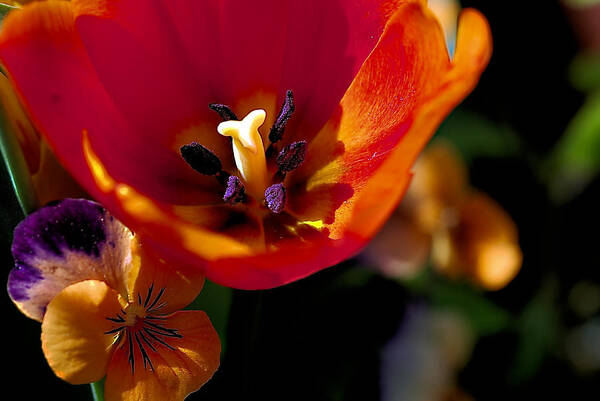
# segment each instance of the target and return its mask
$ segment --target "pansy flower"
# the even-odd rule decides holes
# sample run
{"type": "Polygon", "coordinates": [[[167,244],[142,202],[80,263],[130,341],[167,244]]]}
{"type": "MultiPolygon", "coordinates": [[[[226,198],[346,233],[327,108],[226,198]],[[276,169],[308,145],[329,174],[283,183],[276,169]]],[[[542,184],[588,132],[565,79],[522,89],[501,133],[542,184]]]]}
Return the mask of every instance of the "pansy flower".
{"type": "Polygon", "coordinates": [[[487,290],[498,290],[507,285],[519,272],[522,262],[522,255],[518,239],[518,230],[513,220],[503,208],[489,196],[472,188],[469,184],[467,169],[454,148],[444,142],[438,142],[424,152],[416,164],[414,178],[402,204],[367,249],[365,256],[387,275],[394,277],[409,277],[426,265],[428,258],[436,270],[452,278],[466,278],[487,290]]]}
{"type": "Polygon", "coordinates": [[[182,400],[209,380],[219,365],[220,345],[218,336],[204,312],[181,309],[193,300],[202,288],[204,279],[197,269],[173,269],[146,247],[126,228],[99,205],[91,201],[79,199],[67,199],[35,211],[15,228],[12,250],[16,265],[9,275],[8,290],[11,298],[24,314],[41,322],[43,352],[51,368],[57,376],[73,384],[96,382],[105,376],[105,399],[109,401],[150,399],[165,400],[182,400]]]}
{"type": "Polygon", "coordinates": [[[192,264],[217,283],[248,289],[275,287],[308,275],[357,253],[382,225],[403,194],[411,178],[410,167],[440,121],[473,89],[491,54],[491,38],[486,19],[475,10],[463,10],[459,23],[456,51],[451,61],[439,23],[423,0],[314,0],[298,1],[264,0],[120,0],[35,2],[9,14],[0,31],[0,58],[39,128],[66,167],[83,187],[172,264],[192,264]]]}

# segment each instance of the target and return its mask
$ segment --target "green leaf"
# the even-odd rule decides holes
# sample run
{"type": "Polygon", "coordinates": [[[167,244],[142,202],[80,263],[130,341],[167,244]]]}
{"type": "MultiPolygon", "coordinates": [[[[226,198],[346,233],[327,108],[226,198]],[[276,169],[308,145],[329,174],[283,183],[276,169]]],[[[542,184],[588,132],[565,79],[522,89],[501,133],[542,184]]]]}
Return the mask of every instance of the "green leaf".
{"type": "Polygon", "coordinates": [[[439,283],[434,285],[432,289],[431,298],[437,306],[453,310],[460,313],[468,319],[479,336],[485,336],[496,333],[506,328],[509,324],[511,320],[511,315],[505,310],[499,307],[489,300],[485,298],[484,294],[476,291],[472,288],[465,286],[451,285],[439,283]]]}
{"type": "Polygon", "coordinates": [[[516,329],[519,336],[519,342],[514,363],[509,375],[509,381],[516,385],[531,379],[539,369],[548,353],[555,348],[559,331],[558,300],[559,285],[556,277],[549,277],[539,291],[525,308],[516,322],[516,329]]]}
{"type": "Polygon", "coordinates": [[[569,68],[569,78],[573,86],[577,89],[585,93],[587,93],[595,89],[600,88],[600,55],[596,52],[592,52],[590,53],[582,53],[575,57],[569,68]]]}
{"type": "Polygon", "coordinates": [[[484,292],[466,283],[450,281],[435,274],[428,269],[414,279],[404,282],[408,289],[426,296],[437,308],[452,310],[464,316],[470,323],[475,333],[479,336],[485,336],[493,334],[507,328],[511,324],[512,318],[511,314],[488,299],[484,292]]]}
{"type": "Polygon", "coordinates": [[[546,162],[542,167],[542,176],[547,181],[552,199],[559,203],[563,203],[572,199],[581,192],[600,170],[600,91],[590,95],[568,126],[563,136],[556,145],[546,162]]]}
{"type": "Polygon", "coordinates": [[[579,8],[584,8],[594,6],[600,4],[600,0],[563,0],[565,4],[572,7],[579,8]]]}
{"type": "Polygon", "coordinates": [[[226,344],[225,342],[227,333],[227,327],[232,300],[232,289],[227,287],[222,286],[206,280],[204,287],[197,298],[189,305],[184,309],[193,310],[203,310],[208,316],[220,337],[221,341],[222,354],[225,354],[226,344]]]}
{"type": "Polygon", "coordinates": [[[0,2],[0,24],[5,17],[8,13],[9,12],[13,10],[19,8],[17,7],[0,2]]]}
{"type": "Polygon", "coordinates": [[[513,156],[519,152],[521,148],[521,143],[517,134],[508,126],[495,123],[477,114],[458,109],[448,117],[440,127],[436,135],[436,139],[443,139],[448,141],[454,145],[461,154],[466,162],[469,163],[475,159],[481,157],[506,157],[513,156]]]}
{"type": "Polygon", "coordinates": [[[0,152],[9,174],[11,182],[17,198],[22,209],[25,214],[31,213],[37,207],[37,199],[29,171],[23,154],[16,137],[11,131],[10,126],[7,122],[4,110],[0,106],[0,152]]]}

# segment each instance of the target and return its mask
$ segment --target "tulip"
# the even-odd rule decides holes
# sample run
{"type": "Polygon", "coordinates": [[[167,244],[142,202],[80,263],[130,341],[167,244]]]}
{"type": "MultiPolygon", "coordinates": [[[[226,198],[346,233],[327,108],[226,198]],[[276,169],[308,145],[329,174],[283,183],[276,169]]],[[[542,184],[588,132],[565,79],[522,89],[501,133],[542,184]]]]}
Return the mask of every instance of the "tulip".
{"type": "Polygon", "coordinates": [[[357,254],[374,235],[399,202],[411,178],[411,166],[439,123],[475,86],[491,55],[491,36],[485,17],[473,9],[462,10],[458,26],[456,50],[451,61],[439,22],[424,1],[339,0],[275,1],[212,0],[202,1],[130,0],[35,2],[9,14],[0,31],[0,58],[38,127],[69,172],[95,198],[172,264],[192,264],[215,282],[242,289],[270,288],[294,281],[357,254]]]}

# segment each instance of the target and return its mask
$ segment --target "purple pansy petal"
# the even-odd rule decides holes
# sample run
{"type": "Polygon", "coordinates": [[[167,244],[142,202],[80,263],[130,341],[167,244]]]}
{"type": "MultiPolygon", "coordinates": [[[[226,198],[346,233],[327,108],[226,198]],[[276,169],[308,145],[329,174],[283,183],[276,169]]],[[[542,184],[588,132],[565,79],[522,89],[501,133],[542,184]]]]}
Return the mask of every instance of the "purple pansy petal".
{"type": "Polygon", "coordinates": [[[124,291],[115,284],[130,258],[131,232],[115,219],[100,205],[92,201],[81,199],[66,199],[36,211],[23,220],[15,229],[12,249],[15,265],[9,276],[8,285],[8,292],[15,304],[28,316],[37,320],[42,319],[46,306],[55,295],[67,286],[76,282],[91,279],[103,280],[110,284],[114,282],[116,290],[124,291]]]}

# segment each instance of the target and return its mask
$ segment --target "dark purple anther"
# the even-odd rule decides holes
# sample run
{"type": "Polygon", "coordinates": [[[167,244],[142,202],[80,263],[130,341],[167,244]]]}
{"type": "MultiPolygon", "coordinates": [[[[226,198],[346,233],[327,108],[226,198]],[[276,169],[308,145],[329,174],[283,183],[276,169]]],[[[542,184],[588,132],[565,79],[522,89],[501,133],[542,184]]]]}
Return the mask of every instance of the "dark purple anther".
{"type": "Polygon", "coordinates": [[[280,171],[285,173],[290,172],[294,170],[300,166],[304,161],[306,154],[307,142],[303,140],[302,141],[294,142],[288,145],[282,149],[277,158],[276,161],[280,171]]]}
{"type": "Polygon", "coordinates": [[[223,198],[224,201],[233,204],[245,201],[245,188],[243,184],[239,178],[234,175],[228,177],[226,189],[223,198]]]}
{"type": "Polygon", "coordinates": [[[220,160],[213,152],[202,145],[195,142],[185,145],[180,148],[180,152],[184,160],[196,171],[202,174],[211,176],[219,173],[222,169],[222,165],[220,160]]]}
{"type": "Polygon", "coordinates": [[[222,104],[210,104],[209,107],[212,110],[218,113],[224,121],[234,120],[238,121],[238,118],[234,112],[233,112],[229,106],[222,104]]]}
{"type": "Polygon", "coordinates": [[[271,143],[278,142],[282,138],[286,124],[295,110],[293,99],[293,94],[291,90],[286,91],[286,98],[284,103],[275,122],[270,131],[269,135],[269,139],[271,143]]]}
{"type": "Polygon", "coordinates": [[[280,183],[272,185],[266,189],[265,194],[265,199],[267,207],[274,213],[278,214],[283,211],[285,205],[286,199],[286,190],[284,186],[280,183]]]}

